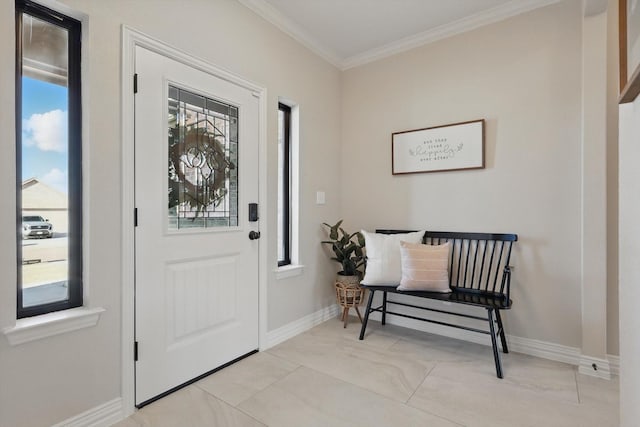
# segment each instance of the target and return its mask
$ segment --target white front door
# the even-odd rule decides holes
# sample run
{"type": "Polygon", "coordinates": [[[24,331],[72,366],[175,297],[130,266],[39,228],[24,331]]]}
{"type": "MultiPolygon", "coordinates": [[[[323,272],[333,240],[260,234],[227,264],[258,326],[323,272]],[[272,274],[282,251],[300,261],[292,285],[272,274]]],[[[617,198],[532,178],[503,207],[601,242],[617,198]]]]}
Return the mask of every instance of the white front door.
{"type": "Polygon", "coordinates": [[[137,225],[135,233],[136,279],[135,298],[135,330],[138,352],[136,367],[136,401],[138,405],[258,348],[258,261],[259,240],[249,240],[249,232],[258,230],[258,221],[249,221],[248,203],[258,203],[259,100],[249,90],[141,47],[136,47],[135,60],[138,88],[135,98],[135,198],[137,213],[137,225]]]}

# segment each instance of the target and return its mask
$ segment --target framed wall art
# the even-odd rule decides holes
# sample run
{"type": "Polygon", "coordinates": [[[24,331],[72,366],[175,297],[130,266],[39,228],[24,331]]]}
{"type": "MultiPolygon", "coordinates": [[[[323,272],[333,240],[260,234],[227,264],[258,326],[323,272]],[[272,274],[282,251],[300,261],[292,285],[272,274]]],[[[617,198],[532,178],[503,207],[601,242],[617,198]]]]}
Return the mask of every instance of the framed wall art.
{"type": "Polygon", "coordinates": [[[413,130],[392,133],[392,175],[434,172],[484,168],[484,132],[485,120],[478,120],[413,130]]]}
{"type": "Polygon", "coordinates": [[[621,92],[619,101],[621,104],[634,101],[640,92],[640,0],[619,0],[619,35],[620,57],[620,88],[621,92]]]}

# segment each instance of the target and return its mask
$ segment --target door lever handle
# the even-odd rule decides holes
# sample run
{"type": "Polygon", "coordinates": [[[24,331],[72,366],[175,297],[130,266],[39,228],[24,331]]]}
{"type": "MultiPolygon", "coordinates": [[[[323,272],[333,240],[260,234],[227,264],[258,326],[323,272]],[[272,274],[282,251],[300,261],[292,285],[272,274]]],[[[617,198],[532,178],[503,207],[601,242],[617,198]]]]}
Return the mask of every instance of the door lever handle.
{"type": "Polygon", "coordinates": [[[249,239],[251,240],[255,240],[260,238],[260,232],[252,231],[250,231],[249,234],[249,239]]]}

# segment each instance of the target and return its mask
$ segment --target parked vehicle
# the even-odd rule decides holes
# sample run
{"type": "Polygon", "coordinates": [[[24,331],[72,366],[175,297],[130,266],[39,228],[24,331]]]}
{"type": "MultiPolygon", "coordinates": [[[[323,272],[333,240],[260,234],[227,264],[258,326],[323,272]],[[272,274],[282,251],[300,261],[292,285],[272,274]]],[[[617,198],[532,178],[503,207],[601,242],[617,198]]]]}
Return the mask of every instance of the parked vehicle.
{"type": "Polygon", "coordinates": [[[24,239],[32,237],[47,238],[53,237],[52,224],[48,222],[48,219],[45,219],[41,216],[37,216],[22,216],[22,235],[24,239]]]}

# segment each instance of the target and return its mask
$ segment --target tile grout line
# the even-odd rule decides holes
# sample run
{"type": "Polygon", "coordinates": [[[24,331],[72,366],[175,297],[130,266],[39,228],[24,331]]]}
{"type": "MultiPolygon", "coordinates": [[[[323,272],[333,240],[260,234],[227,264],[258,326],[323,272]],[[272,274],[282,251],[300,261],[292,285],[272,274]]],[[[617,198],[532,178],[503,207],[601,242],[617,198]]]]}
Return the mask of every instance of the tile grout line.
{"type": "MultiPolygon", "coordinates": [[[[387,396],[382,395],[372,390],[367,389],[351,382],[311,367],[303,365],[300,365],[297,369],[286,376],[288,376],[300,369],[304,368],[314,372],[317,374],[332,378],[348,386],[357,388],[365,393],[369,393],[390,402],[402,405],[406,407],[446,421],[461,427],[465,427],[465,425],[458,422],[416,407],[408,405],[402,401],[398,401],[387,396]]],[[[281,389],[284,392],[290,393],[290,391],[282,388],[283,387],[276,387],[281,389]]],[[[275,386],[285,378],[269,386],[275,386]]],[[[432,367],[427,375],[433,370],[432,367]]],[[[265,423],[257,419],[261,423],[265,423]]]]}
{"type": "Polygon", "coordinates": [[[423,379],[417,386],[408,399],[404,402],[403,403],[408,405],[409,407],[408,403],[413,397],[417,391],[424,383],[427,379],[430,374],[435,368],[437,366],[438,362],[434,362],[433,366],[429,369],[423,379]]]}
{"type": "Polygon", "coordinates": [[[346,380],[344,378],[340,378],[330,373],[324,372],[313,367],[305,365],[301,365],[308,369],[320,374],[328,376],[334,379],[357,388],[365,392],[371,393],[377,396],[388,400],[394,402],[401,404],[404,404],[404,402],[400,400],[396,400],[386,395],[381,394],[376,391],[362,387],[362,386],[346,380]]]}
{"type": "MultiPolygon", "coordinates": [[[[399,343],[402,339],[401,337],[395,338],[397,337],[392,337],[396,339],[392,343],[385,347],[381,347],[385,350],[391,350],[392,347],[399,343]]],[[[382,336],[384,336],[384,334],[379,334],[382,336]]],[[[375,334],[375,331],[372,333],[375,334]]]]}
{"type": "MultiPolygon", "coordinates": [[[[459,423],[421,409],[406,404],[413,396],[417,390],[423,383],[439,362],[435,362],[434,366],[430,369],[428,371],[422,381],[407,400],[408,401],[397,400],[373,390],[368,389],[339,377],[333,374],[319,370],[314,367],[306,365],[281,357],[282,359],[299,365],[299,368],[304,367],[320,374],[329,376],[337,380],[374,394],[385,399],[402,404],[428,414],[441,418],[459,425],[459,423]]],[[[349,345],[351,341],[339,336],[338,340],[344,344],[349,345]]],[[[357,356],[354,351],[350,351],[346,354],[353,356],[357,356]]],[[[396,344],[404,339],[400,337],[393,343],[396,344]]],[[[390,347],[382,350],[386,351],[390,349],[390,347]]],[[[302,333],[306,335],[306,332],[302,333]]]]}
{"type": "Polygon", "coordinates": [[[240,408],[231,404],[227,402],[222,399],[207,393],[207,394],[213,398],[218,400],[224,404],[228,405],[231,408],[245,415],[261,425],[265,427],[269,427],[267,424],[251,415],[240,408]]]}
{"type": "MultiPolygon", "coordinates": [[[[297,371],[303,366],[299,364],[295,364],[297,365],[295,369],[289,372],[281,378],[275,381],[263,388],[253,393],[248,397],[239,402],[238,401],[238,405],[233,406],[239,409],[239,405],[240,405],[245,402],[252,398],[259,393],[260,393],[277,384],[284,380],[297,371]]],[[[281,358],[283,360],[287,360],[282,358],[281,358]]]]}
{"type": "MultiPolygon", "coordinates": [[[[301,365],[279,356],[270,353],[266,350],[257,354],[263,353],[282,361],[296,366],[292,371],[286,373],[283,377],[264,387],[256,390],[248,397],[242,400],[236,404],[229,402],[222,397],[212,393],[206,389],[199,385],[204,379],[192,384],[204,392],[236,408],[242,403],[249,399],[258,393],[266,389],[272,385],[284,379],[297,370],[301,367],[301,365]]],[[[208,378],[217,373],[222,372],[226,369],[232,367],[233,365],[212,374],[205,378],[208,378]]]]}
{"type": "Polygon", "coordinates": [[[433,366],[428,372],[425,376],[423,380],[416,389],[406,402],[402,403],[404,405],[409,408],[411,408],[427,414],[444,420],[446,421],[462,427],[465,427],[465,425],[459,422],[442,416],[431,412],[422,408],[410,405],[409,402],[414,396],[418,390],[426,381],[435,368],[440,362],[435,361],[433,366]]]}
{"type": "Polygon", "coordinates": [[[232,406],[234,409],[245,415],[261,425],[261,426],[268,427],[270,426],[261,420],[259,419],[258,419],[252,415],[243,410],[243,409],[236,406],[232,406]]]}
{"type": "MultiPolygon", "coordinates": [[[[370,392],[376,395],[389,400],[402,404],[404,403],[403,401],[395,400],[385,395],[379,393],[373,390],[370,390],[353,383],[342,378],[340,378],[330,373],[324,372],[303,363],[302,364],[282,357],[281,358],[295,364],[299,365],[297,369],[304,367],[318,373],[329,376],[344,383],[349,384],[358,388],[365,391],[370,392]]],[[[342,337],[338,337],[338,340],[343,344],[349,345],[352,344],[350,341],[342,337]]],[[[352,356],[357,356],[353,350],[346,353],[352,356]]],[[[400,340],[399,337],[396,342],[400,340]]],[[[306,335],[306,332],[302,333],[306,335]]]]}
{"type": "Polygon", "coordinates": [[[574,370],[574,378],[576,389],[577,396],[578,400],[578,404],[582,404],[580,393],[580,391],[578,381],[578,376],[577,378],[578,373],[577,370],[574,370]]]}
{"type": "Polygon", "coordinates": [[[300,369],[303,365],[296,364],[299,365],[292,371],[288,373],[282,378],[274,382],[261,390],[258,391],[247,398],[238,403],[234,408],[241,412],[265,427],[270,427],[268,423],[265,421],[260,420],[244,410],[243,408],[240,408],[240,405],[245,402],[254,397],[258,394],[274,386],[300,369]]]}
{"type": "MultiPolygon", "coordinates": [[[[316,373],[317,374],[329,377],[333,379],[341,382],[347,385],[356,387],[366,392],[369,392],[373,394],[379,395],[369,390],[364,389],[354,384],[343,379],[337,378],[332,375],[323,372],[307,366],[298,364],[298,367],[294,370],[281,379],[273,383],[262,391],[272,387],[290,395],[294,396],[296,395],[286,388],[279,385],[283,380],[303,368],[307,369],[316,373]]],[[[257,421],[262,424],[266,427],[272,427],[264,422],[254,417],[247,413],[243,409],[239,408],[237,409],[241,411],[257,421]]],[[[391,399],[383,396],[380,396],[391,401],[396,402],[391,399]]]]}
{"type": "Polygon", "coordinates": [[[379,393],[373,390],[365,388],[359,385],[346,380],[342,378],[336,377],[335,375],[318,370],[318,369],[307,366],[303,366],[306,368],[322,375],[328,376],[332,378],[341,382],[357,388],[366,393],[370,393],[387,400],[396,403],[405,405],[405,402],[398,400],[396,400],[388,396],[379,393]]]}
{"type": "Polygon", "coordinates": [[[294,361],[288,359],[279,355],[275,354],[271,352],[271,349],[267,349],[269,350],[265,350],[264,353],[268,354],[271,356],[283,361],[291,364],[296,365],[296,369],[295,368],[292,372],[294,371],[301,366],[300,364],[294,361]]]}

